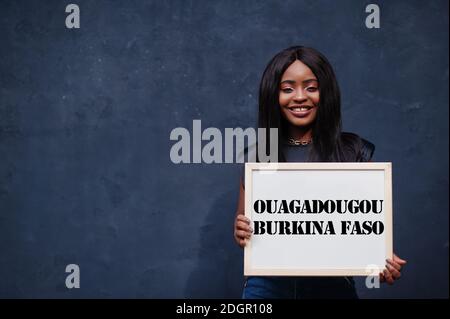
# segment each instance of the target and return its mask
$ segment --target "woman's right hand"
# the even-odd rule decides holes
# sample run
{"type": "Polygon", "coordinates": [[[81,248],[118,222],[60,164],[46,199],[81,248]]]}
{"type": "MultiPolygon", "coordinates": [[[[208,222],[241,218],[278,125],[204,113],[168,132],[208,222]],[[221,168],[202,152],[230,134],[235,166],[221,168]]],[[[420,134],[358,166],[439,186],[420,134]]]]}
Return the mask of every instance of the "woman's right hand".
{"type": "Polygon", "coordinates": [[[235,221],[234,230],[234,237],[236,241],[241,248],[244,248],[246,244],[246,239],[250,239],[253,230],[250,226],[250,220],[242,214],[237,214],[235,221]]]}

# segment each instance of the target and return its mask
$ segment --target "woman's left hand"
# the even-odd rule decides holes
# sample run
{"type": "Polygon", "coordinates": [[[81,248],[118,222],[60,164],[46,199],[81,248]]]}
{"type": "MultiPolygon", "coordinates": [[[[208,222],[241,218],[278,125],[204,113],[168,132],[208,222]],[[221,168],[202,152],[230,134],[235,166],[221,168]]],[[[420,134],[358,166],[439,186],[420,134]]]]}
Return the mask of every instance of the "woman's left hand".
{"type": "Polygon", "coordinates": [[[407,263],[407,261],[400,258],[397,255],[393,254],[393,260],[389,259],[385,260],[387,261],[386,267],[380,275],[380,282],[386,282],[390,285],[392,285],[396,279],[397,281],[401,276],[401,270],[403,266],[407,263]]]}

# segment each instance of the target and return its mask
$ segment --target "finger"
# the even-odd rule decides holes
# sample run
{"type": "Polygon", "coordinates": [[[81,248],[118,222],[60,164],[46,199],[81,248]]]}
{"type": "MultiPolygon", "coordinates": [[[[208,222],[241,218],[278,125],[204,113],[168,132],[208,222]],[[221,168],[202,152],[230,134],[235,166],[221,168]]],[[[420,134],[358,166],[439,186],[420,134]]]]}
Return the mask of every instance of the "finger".
{"type": "Polygon", "coordinates": [[[392,285],[394,283],[394,279],[393,279],[391,274],[386,269],[384,270],[383,271],[385,278],[386,282],[390,285],[392,285]]]}
{"type": "Polygon", "coordinates": [[[235,236],[240,239],[250,238],[249,237],[249,233],[246,232],[241,230],[237,230],[235,233],[235,236]]]}
{"type": "Polygon", "coordinates": [[[394,279],[392,278],[393,277],[385,274],[385,282],[389,285],[393,285],[394,283],[394,279]]]}
{"type": "Polygon", "coordinates": [[[236,232],[236,236],[241,239],[248,238],[252,237],[251,236],[251,233],[241,230],[237,230],[236,232]]]}
{"type": "Polygon", "coordinates": [[[240,220],[248,222],[251,221],[243,214],[238,214],[237,217],[238,220],[240,220]]]}
{"type": "Polygon", "coordinates": [[[386,266],[391,274],[394,280],[395,279],[399,279],[401,277],[401,273],[399,271],[389,264],[386,265],[386,266]]]}
{"type": "Polygon", "coordinates": [[[245,239],[240,239],[239,241],[239,245],[243,248],[244,248],[246,244],[245,239]]]}
{"type": "Polygon", "coordinates": [[[240,230],[244,230],[250,232],[254,231],[253,230],[249,225],[241,221],[239,221],[238,223],[237,221],[236,228],[240,230]]]}
{"type": "Polygon", "coordinates": [[[388,264],[392,266],[397,270],[400,271],[402,267],[401,265],[395,262],[390,259],[388,259],[386,260],[387,264],[388,264]]]}
{"type": "Polygon", "coordinates": [[[385,282],[385,275],[384,277],[383,273],[380,272],[379,275],[379,279],[381,283],[385,282]]]}
{"type": "Polygon", "coordinates": [[[250,224],[250,220],[244,215],[243,214],[239,214],[237,217],[238,222],[239,221],[242,221],[248,224],[250,224]]]}
{"type": "Polygon", "coordinates": [[[393,261],[401,265],[402,266],[406,264],[407,262],[407,261],[402,259],[397,256],[398,255],[393,254],[393,261]]]}

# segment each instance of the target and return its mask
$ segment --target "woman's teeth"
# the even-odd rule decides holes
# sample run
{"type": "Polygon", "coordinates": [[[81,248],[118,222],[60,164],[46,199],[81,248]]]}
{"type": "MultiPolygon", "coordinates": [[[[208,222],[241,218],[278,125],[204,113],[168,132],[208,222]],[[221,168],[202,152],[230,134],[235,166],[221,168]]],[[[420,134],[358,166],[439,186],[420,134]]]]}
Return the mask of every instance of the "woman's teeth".
{"type": "Polygon", "coordinates": [[[312,108],[310,107],[300,107],[296,108],[291,108],[291,110],[296,111],[306,111],[312,108]]]}

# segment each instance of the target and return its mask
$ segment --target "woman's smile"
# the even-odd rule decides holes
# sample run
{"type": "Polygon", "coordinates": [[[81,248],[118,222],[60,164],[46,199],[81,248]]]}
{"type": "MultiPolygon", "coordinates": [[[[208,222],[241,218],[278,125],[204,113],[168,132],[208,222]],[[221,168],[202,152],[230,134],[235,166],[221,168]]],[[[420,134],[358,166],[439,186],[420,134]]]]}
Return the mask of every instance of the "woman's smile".
{"type": "Polygon", "coordinates": [[[306,116],[310,115],[314,107],[315,106],[307,105],[303,106],[299,106],[293,105],[295,106],[291,106],[287,107],[291,114],[296,117],[299,118],[308,117],[306,116]]]}

